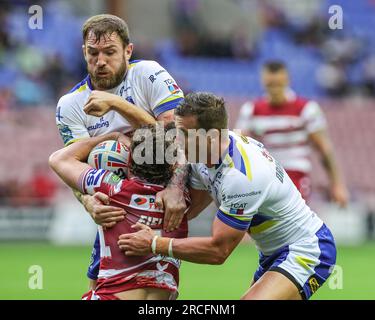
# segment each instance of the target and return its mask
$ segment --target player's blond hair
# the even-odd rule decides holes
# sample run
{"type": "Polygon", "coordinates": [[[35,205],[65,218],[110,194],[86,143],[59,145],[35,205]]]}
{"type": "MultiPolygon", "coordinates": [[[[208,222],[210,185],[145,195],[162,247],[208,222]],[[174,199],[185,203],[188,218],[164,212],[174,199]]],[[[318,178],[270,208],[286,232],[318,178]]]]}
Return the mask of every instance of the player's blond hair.
{"type": "Polygon", "coordinates": [[[85,44],[89,32],[93,32],[98,43],[103,36],[111,35],[114,32],[119,36],[123,43],[124,47],[130,43],[129,31],[127,23],[122,19],[114,15],[108,14],[101,14],[90,17],[84,24],[82,30],[83,41],[85,44]]]}

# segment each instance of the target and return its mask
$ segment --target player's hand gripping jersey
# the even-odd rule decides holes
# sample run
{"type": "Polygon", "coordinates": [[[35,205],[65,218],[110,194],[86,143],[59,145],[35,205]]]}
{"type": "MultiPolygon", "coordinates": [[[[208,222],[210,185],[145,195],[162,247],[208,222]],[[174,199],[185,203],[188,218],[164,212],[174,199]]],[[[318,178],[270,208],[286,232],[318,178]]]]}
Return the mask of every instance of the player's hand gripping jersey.
{"type": "MultiPolygon", "coordinates": [[[[120,85],[108,91],[109,92],[120,96],[144,110],[156,118],[164,112],[174,109],[183,97],[183,93],[169,73],[155,61],[140,60],[131,62],[125,78],[120,85]]],[[[116,112],[112,110],[100,118],[86,114],[83,109],[93,89],[91,85],[89,75],[83,81],[78,84],[67,94],[60,98],[57,106],[56,117],[56,123],[65,146],[79,139],[96,136],[115,131],[127,133],[133,130],[129,122],[116,112]]]]}
{"type": "Polygon", "coordinates": [[[166,289],[176,294],[178,289],[180,260],[151,254],[147,256],[133,257],[125,256],[124,252],[120,250],[117,244],[120,234],[136,232],[130,227],[135,223],[139,222],[147,225],[153,229],[168,237],[183,238],[187,237],[188,229],[186,216],[177,230],[167,233],[162,230],[163,222],[163,212],[155,206],[155,199],[156,193],[162,190],[162,186],[146,183],[136,178],[122,180],[114,174],[105,170],[90,169],[83,174],[81,180],[81,192],[90,194],[100,191],[110,196],[110,205],[124,208],[127,213],[124,220],[117,223],[114,227],[105,230],[99,225],[100,247],[100,266],[97,287],[94,293],[103,299],[106,295],[110,296],[116,293],[132,289],[148,287],[166,289]]]}

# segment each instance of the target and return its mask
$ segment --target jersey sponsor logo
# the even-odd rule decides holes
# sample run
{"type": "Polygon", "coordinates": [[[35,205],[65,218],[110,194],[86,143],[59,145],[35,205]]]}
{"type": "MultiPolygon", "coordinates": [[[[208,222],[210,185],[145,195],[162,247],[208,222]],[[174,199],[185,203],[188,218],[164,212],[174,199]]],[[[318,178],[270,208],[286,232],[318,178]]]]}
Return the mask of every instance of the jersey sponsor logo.
{"type": "Polygon", "coordinates": [[[162,69],[158,71],[155,73],[155,76],[157,76],[161,74],[162,73],[166,72],[166,70],[164,69],[162,69]]]}
{"type": "Polygon", "coordinates": [[[115,185],[116,184],[120,181],[120,178],[114,174],[111,173],[111,174],[106,175],[103,181],[104,183],[109,184],[115,185]]]}
{"type": "Polygon", "coordinates": [[[137,205],[141,205],[148,202],[148,199],[147,198],[139,197],[135,199],[134,200],[137,205]]]}
{"type": "Polygon", "coordinates": [[[309,285],[312,293],[314,293],[318,290],[320,286],[316,278],[315,277],[311,277],[308,282],[309,282],[309,285]]]}
{"type": "Polygon", "coordinates": [[[156,197],[155,195],[145,195],[133,194],[129,205],[132,207],[142,210],[153,212],[163,212],[163,211],[156,207],[155,201],[156,197]]]}
{"type": "Polygon", "coordinates": [[[236,215],[243,215],[244,213],[244,209],[238,209],[230,208],[229,213],[229,214],[236,215]]]}
{"type": "Polygon", "coordinates": [[[162,73],[166,72],[167,71],[163,69],[158,71],[154,74],[152,74],[147,78],[152,82],[150,83],[154,83],[154,81],[158,78],[156,77],[162,73]]]}
{"type": "Polygon", "coordinates": [[[273,158],[268,151],[269,150],[263,149],[262,152],[261,152],[264,157],[271,162],[274,162],[274,159],[273,158]]]}
{"type": "Polygon", "coordinates": [[[125,179],[126,177],[126,172],[124,168],[118,168],[115,172],[114,170],[114,174],[120,178],[121,179],[125,179]]]}
{"type": "Polygon", "coordinates": [[[106,171],[101,169],[100,170],[92,169],[88,172],[86,179],[86,186],[94,188],[100,186],[101,182],[106,171]]]}
{"type": "Polygon", "coordinates": [[[63,143],[66,144],[71,140],[74,138],[73,135],[72,131],[70,129],[67,125],[59,124],[57,126],[61,136],[63,140],[63,143]]]}
{"type": "Polygon", "coordinates": [[[231,203],[230,206],[231,208],[236,209],[245,209],[248,203],[231,203]]]}
{"type": "Polygon", "coordinates": [[[137,222],[148,225],[149,226],[154,226],[161,225],[163,221],[164,220],[160,217],[155,217],[143,215],[142,214],[137,222]]]}
{"type": "Polygon", "coordinates": [[[107,127],[108,128],[110,123],[108,122],[110,121],[106,121],[105,122],[104,117],[101,117],[99,122],[98,122],[94,125],[88,127],[87,130],[90,131],[97,129],[99,129],[103,127],[107,127]]]}
{"type": "Polygon", "coordinates": [[[177,85],[173,79],[168,79],[164,81],[167,85],[169,90],[171,93],[172,94],[176,94],[180,92],[181,90],[178,85],[177,85]]]}
{"type": "Polygon", "coordinates": [[[253,191],[249,193],[240,194],[228,195],[229,196],[224,195],[223,198],[224,202],[226,200],[228,200],[234,199],[247,197],[249,196],[253,196],[261,194],[261,191],[253,191]]]}

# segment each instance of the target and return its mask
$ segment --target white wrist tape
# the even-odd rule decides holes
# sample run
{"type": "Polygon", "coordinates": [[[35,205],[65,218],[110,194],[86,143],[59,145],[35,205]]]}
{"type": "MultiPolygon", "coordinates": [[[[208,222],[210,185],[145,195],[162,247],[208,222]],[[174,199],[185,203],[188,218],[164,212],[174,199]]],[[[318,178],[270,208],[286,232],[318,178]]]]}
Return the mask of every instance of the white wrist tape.
{"type": "Polygon", "coordinates": [[[153,238],[151,246],[151,249],[153,254],[157,254],[156,251],[157,238],[160,236],[156,235],[153,237],[153,238]]]}
{"type": "Polygon", "coordinates": [[[168,249],[168,256],[174,258],[173,253],[173,238],[171,238],[169,242],[168,249]]]}

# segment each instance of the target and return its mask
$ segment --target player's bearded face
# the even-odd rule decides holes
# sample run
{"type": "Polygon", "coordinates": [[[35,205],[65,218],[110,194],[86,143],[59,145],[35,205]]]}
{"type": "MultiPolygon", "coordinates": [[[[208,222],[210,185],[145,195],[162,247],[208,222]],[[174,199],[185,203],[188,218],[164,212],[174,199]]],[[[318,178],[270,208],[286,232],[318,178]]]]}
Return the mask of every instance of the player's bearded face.
{"type": "Polygon", "coordinates": [[[95,35],[89,34],[87,38],[85,56],[87,63],[88,72],[92,83],[95,89],[102,90],[109,90],[119,85],[125,76],[127,69],[127,62],[131,55],[131,49],[133,48],[124,47],[120,39],[116,33],[101,37],[100,41],[97,41],[95,35]]]}
{"type": "Polygon", "coordinates": [[[107,67],[99,68],[95,68],[92,72],[88,66],[88,72],[90,76],[91,81],[96,88],[102,90],[108,90],[113,88],[119,85],[123,79],[125,75],[126,71],[126,61],[124,57],[117,70],[112,71],[107,67]]]}

